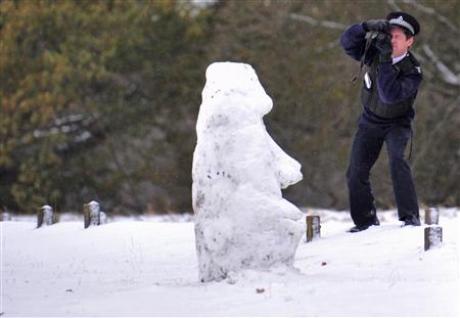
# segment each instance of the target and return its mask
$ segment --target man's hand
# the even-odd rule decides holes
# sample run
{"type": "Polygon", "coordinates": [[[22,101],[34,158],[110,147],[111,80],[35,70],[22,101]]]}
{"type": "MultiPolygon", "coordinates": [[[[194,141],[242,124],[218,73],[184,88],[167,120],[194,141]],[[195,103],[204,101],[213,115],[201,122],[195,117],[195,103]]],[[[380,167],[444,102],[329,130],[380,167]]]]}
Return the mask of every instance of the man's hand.
{"type": "Polygon", "coordinates": [[[388,34],[383,33],[379,33],[377,36],[375,43],[375,47],[378,49],[379,53],[379,59],[381,63],[384,62],[391,62],[392,60],[392,51],[391,36],[388,34]]]}
{"type": "Polygon", "coordinates": [[[390,25],[388,21],[384,19],[374,19],[363,22],[362,25],[363,27],[366,32],[372,31],[376,31],[386,33],[390,30],[389,29],[390,25]]]}

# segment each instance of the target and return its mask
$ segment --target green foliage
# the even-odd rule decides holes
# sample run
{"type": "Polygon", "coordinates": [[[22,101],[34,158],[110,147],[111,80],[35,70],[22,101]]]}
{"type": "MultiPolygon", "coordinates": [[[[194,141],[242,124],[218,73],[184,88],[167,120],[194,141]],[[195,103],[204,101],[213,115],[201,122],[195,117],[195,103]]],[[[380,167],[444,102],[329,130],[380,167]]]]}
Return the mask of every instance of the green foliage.
{"type": "MultiPolygon", "coordinates": [[[[190,162],[193,137],[189,132],[193,123],[183,128],[185,122],[195,115],[199,99],[201,74],[195,68],[204,63],[203,55],[194,54],[201,46],[208,21],[205,10],[192,17],[191,9],[175,1],[2,1],[1,5],[1,108],[0,189],[2,205],[30,212],[39,205],[48,202],[68,208],[79,209],[82,200],[89,200],[95,197],[112,205],[119,204],[120,190],[135,192],[134,185],[144,180],[154,184],[165,184],[166,175],[145,172],[161,170],[169,166],[169,172],[185,170],[180,160],[190,162]],[[178,157],[168,162],[163,153],[167,151],[178,157]],[[137,156],[142,158],[140,165],[133,163],[137,156]],[[156,160],[165,162],[158,166],[156,160]]],[[[145,202],[135,202],[130,208],[141,210],[145,202]]],[[[186,173],[175,172],[177,176],[184,178],[186,173]]]]}

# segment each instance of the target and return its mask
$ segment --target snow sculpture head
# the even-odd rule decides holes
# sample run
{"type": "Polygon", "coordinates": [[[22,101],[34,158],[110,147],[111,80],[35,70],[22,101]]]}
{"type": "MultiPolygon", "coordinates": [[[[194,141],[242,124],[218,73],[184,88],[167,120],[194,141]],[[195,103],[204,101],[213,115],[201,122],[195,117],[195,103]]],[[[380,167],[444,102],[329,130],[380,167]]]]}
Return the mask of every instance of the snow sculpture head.
{"type": "Polygon", "coordinates": [[[200,279],[204,281],[224,279],[229,272],[247,268],[266,268],[276,264],[292,265],[296,249],[303,231],[303,226],[299,221],[303,214],[293,205],[282,197],[281,189],[301,180],[300,164],[283,152],[266,131],[262,117],[272,109],[272,101],[261,85],[253,68],[247,64],[226,62],[210,64],[206,72],[206,84],[202,94],[202,99],[197,124],[197,143],[194,154],[192,171],[193,179],[192,193],[195,216],[196,245],[199,263],[200,279]]]}
{"type": "MultiPolygon", "coordinates": [[[[215,104],[220,102],[219,97],[224,99],[233,94],[241,94],[247,98],[240,99],[245,102],[245,106],[226,104],[227,108],[226,112],[239,110],[254,115],[260,119],[272,109],[273,104],[271,99],[266,93],[259,81],[254,69],[248,64],[225,62],[223,63],[214,63],[209,66],[206,71],[206,84],[202,93],[203,102],[207,101],[208,108],[213,108],[215,104]]],[[[204,102],[201,107],[203,108],[204,102]]]]}

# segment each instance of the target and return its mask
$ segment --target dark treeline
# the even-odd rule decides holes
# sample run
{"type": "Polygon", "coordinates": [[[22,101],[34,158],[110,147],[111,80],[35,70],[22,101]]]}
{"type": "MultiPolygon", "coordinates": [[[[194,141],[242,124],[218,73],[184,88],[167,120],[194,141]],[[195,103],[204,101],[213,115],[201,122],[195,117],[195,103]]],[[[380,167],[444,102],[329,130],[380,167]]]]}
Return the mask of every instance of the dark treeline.
{"type": "MultiPolygon", "coordinates": [[[[460,205],[460,101],[459,97],[460,1],[435,1],[220,1],[205,5],[184,1],[102,1],[66,0],[54,1],[0,1],[0,209],[30,214],[46,202],[61,211],[80,210],[84,202],[99,200],[107,211],[125,213],[191,211],[191,163],[196,140],[195,125],[200,103],[206,67],[214,61],[237,61],[251,64],[274,103],[274,108],[265,121],[270,133],[285,151],[301,162],[305,180],[286,190],[286,196],[297,205],[347,209],[346,170],[350,145],[360,111],[359,84],[350,83],[359,66],[343,54],[337,39],[347,25],[371,18],[382,18],[387,12],[400,9],[409,11],[421,21],[422,30],[413,50],[423,67],[424,81],[416,103],[416,115],[412,164],[420,202],[425,204],[460,205]]],[[[381,157],[375,168],[372,178],[379,209],[392,207],[394,202],[386,155],[381,157]]]]}

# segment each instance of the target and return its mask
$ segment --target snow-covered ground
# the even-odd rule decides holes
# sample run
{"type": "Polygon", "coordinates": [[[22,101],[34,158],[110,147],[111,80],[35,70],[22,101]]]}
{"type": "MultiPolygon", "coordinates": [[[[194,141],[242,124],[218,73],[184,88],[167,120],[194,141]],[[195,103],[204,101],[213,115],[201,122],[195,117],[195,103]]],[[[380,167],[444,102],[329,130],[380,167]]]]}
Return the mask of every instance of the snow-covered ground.
{"type": "Polygon", "coordinates": [[[106,225],[83,230],[83,220],[69,220],[37,230],[33,219],[17,219],[11,222],[1,222],[1,312],[6,316],[213,316],[219,315],[310,316],[460,316],[459,299],[460,292],[459,245],[458,235],[459,226],[458,209],[442,209],[440,223],[443,228],[443,245],[439,248],[425,252],[423,246],[423,226],[401,228],[393,211],[378,212],[383,225],[355,234],[345,233],[352,224],[347,213],[319,210],[322,219],[321,239],[308,243],[303,238],[297,251],[294,270],[278,268],[265,272],[249,271],[237,274],[219,283],[199,283],[193,224],[188,217],[182,217],[176,222],[157,218],[140,221],[119,218],[106,225]]]}

